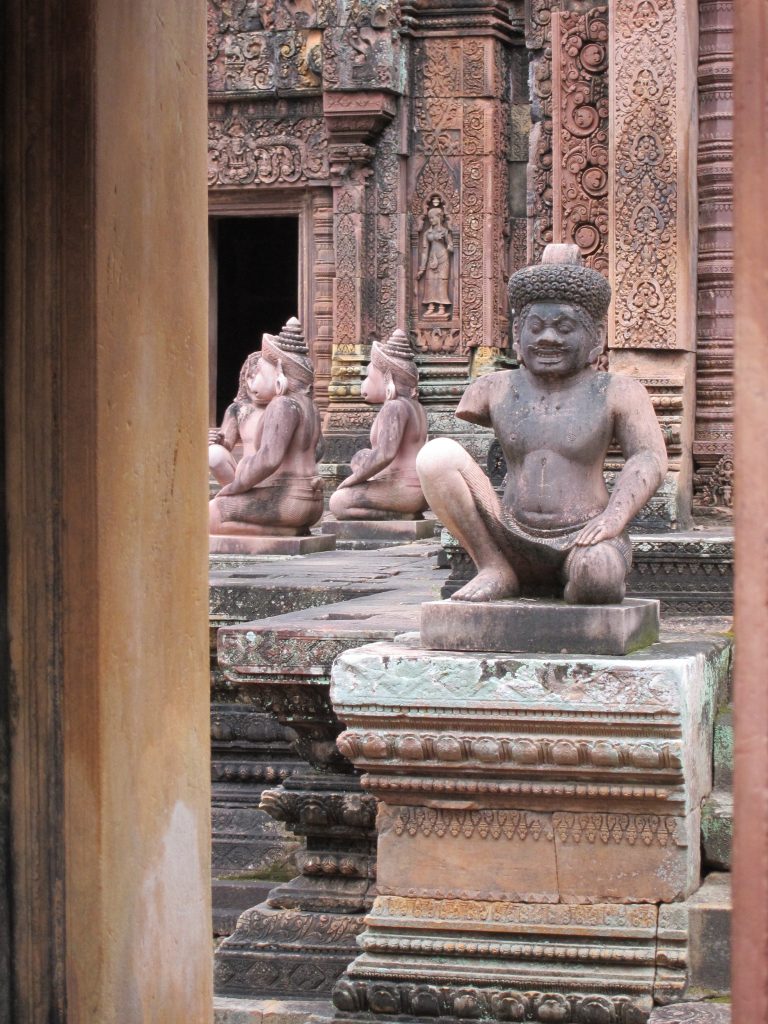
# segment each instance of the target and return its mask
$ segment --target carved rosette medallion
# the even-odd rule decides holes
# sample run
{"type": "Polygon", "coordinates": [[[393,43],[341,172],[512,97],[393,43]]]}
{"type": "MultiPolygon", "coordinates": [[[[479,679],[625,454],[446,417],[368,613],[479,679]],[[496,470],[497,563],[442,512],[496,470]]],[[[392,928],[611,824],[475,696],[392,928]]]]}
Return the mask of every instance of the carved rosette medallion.
{"type": "Polygon", "coordinates": [[[582,14],[575,12],[555,12],[552,17],[553,87],[552,111],[553,169],[553,239],[559,242],[570,242],[578,244],[586,264],[608,276],[607,233],[608,229],[608,8],[600,7],[582,14]]]}

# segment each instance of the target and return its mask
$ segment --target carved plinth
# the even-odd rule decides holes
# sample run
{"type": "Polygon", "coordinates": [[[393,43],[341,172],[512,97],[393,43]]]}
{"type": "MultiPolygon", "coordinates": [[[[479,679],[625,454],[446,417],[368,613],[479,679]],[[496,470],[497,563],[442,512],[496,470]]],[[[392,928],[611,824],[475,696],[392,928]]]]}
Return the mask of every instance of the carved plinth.
{"type": "Polygon", "coordinates": [[[330,667],[336,654],[362,640],[340,626],[324,631],[295,623],[275,626],[274,620],[221,631],[219,662],[228,680],[258,706],[297,734],[296,747],[313,767],[262,794],[261,808],[305,842],[298,859],[300,875],[272,889],[266,902],[242,915],[236,930],[217,950],[215,961],[215,989],[221,995],[278,996],[328,996],[335,982],[358,951],[355,940],[364,927],[364,914],[372,905],[375,881],[375,798],[361,791],[358,774],[336,748],[335,740],[342,728],[328,700],[330,667]]]}
{"type": "Polygon", "coordinates": [[[209,539],[209,553],[214,554],[253,555],[284,555],[293,556],[333,550],[335,546],[334,538],[324,534],[318,535],[290,536],[211,535],[209,539]]]}
{"type": "Polygon", "coordinates": [[[272,996],[327,995],[357,951],[356,937],[363,928],[363,913],[372,906],[375,874],[375,798],[360,792],[357,778],[351,774],[325,774],[315,771],[287,779],[283,786],[263,793],[262,808],[306,841],[306,849],[300,857],[301,875],[272,889],[266,902],[245,912],[239,920],[236,931],[219,946],[215,961],[215,987],[218,994],[272,996]]]}
{"type": "Polygon", "coordinates": [[[569,653],[622,655],[649,646],[659,638],[659,606],[657,601],[632,599],[613,605],[567,605],[563,601],[523,599],[479,603],[458,601],[427,602],[421,608],[421,639],[424,647],[433,650],[512,652],[530,652],[556,650],[569,653]]]}
{"type": "Polygon", "coordinates": [[[379,799],[377,897],[360,940],[362,951],[335,988],[334,1001],[343,1018],[375,1020],[378,1014],[511,1020],[641,1024],[651,1010],[658,978],[683,994],[686,956],[660,935],[660,906],[687,897],[699,885],[699,807],[711,787],[712,717],[717,682],[728,672],[729,649],[725,640],[666,639],[643,652],[622,658],[467,654],[425,651],[414,644],[375,644],[342,654],[333,669],[332,700],[347,729],[338,739],[339,749],[363,772],[363,787],[379,799]]]}
{"type": "Polygon", "coordinates": [[[375,548],[400,543],[408,543],[434,538],[436,521],[421,519],[393,519],[379,520],[332,520],[324,522],[321,528],[323,532],[333,535],[338,546],[348,548],[375,548]]]}

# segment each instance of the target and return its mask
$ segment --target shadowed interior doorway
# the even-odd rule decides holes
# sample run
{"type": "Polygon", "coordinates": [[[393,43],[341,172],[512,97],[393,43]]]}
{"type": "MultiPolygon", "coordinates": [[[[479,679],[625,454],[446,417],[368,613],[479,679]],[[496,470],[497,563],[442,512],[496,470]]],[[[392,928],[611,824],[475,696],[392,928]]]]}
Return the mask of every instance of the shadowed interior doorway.
{"type": "Polygon", "coordinates": [[[264,332],[277,333],[286,321],[299,313],[299,217],[240,217],[217,217],[213,223],[213,239],[215,246],[215,301],[211,305],[216,312],[215,349],[212,353],[211,384],[215,391],[216,422],[220,423],[224,411],[237,392],[239,371],[247,355],[261,347],[261,337],[264,332]]]}

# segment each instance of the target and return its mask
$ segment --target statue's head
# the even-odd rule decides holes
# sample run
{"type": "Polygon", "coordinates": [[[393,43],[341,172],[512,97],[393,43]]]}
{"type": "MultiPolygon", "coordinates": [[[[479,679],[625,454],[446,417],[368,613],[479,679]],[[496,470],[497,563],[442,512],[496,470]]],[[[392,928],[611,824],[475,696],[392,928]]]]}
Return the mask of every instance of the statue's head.
{"type": "Polygon", "coordinates": [[[236,395],[235,402],[241,405],[250,403],[255,400],[251,389],[258,369],[261,353],[258,351],[248,355],[240,370],[238,390],[236,395]]]}
{"type": "Polygon", "coordinates": [[[314,372],[300,322],[295,318],[290,318],[277,337],[266,333],[262,337],[261,357],[254,383],[254,393],[259,404],[265,404],[276,397],[299,392],[311,395],[314,379],[314,372]]]}
{"type": "Polygon", "coordinates": [[[605,346],[605,318],[611,298],[611,287],[601,274],[581,264],[578,247],[574,245],[547,245],[541,264],[525,268],[512,275],[509,282],[509,295],[513,321],[514,348],[519,361],[534,374],[545,377],[566,378],[597,362],[605,346]]]}
{"type": "Polygon", "coordinates": [[[374,341],[372,345],[371,358],[361,389],[362,399],[371,404],[378,404],[396,397],[417,397],[418,372],[407,333],[397,328],[386,342],[374,341]]]}

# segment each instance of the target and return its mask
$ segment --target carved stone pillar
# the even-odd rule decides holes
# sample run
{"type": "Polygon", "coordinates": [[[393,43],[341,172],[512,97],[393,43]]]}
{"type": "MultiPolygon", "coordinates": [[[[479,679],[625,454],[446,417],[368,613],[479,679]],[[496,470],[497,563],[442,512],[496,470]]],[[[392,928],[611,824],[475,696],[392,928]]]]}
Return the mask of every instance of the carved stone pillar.
{"type": "Polygon", "coordinates": [[[668,432],[670,471],[651,516],[662,524],[683,525],[690,516],[694,406],[694,357],[696,332],[695,257],[696,232],[695,199],[696,82],[695,61],[697,35],[696,4],[689,0],[615,0],[611,8],[609,69],[610,87],[610,220],[609,241],[610,275],[613,291],[613,313],[609,320],[610,369],[630,373],[654,387],[661,407],[677,406],[680,412],[672,433],[668,432]]]}
{"type": "Polygon", "coordinates": [[[313,316],[315,335],[311,349],[315,373],[315,396],[321,408],[326,408],[328,400],[328,390],[331,377],[331,360],[333,336],[333,285],[335,270],[332,197],[325,190],[314,193],[312,197],[313,256],[311,292],[313,299],[313,316]]]}
{"type": "Polygon", "coordinates": [[[377,256],[382,246],[387,252],[394,247],[381,242],[377,229],[377,193],[372,180],[377,151],[370,143],[379,139],[383,128],[392,121],[397,111],[397,98],[387,90],[328,92],[324,95],[325,122],[330,142],[330,170],[333,189],[333,220],[335,263],[333,294],[333,340],[330,384],[328,390],[330,404],[324,426],[326,441],[325,461],[329,463],[347,463],[370,428],[374,413],[361,403],[360,392],[371,340],[382,334],[377,323],[377,256]]]}
{"type": "Polygon", "coordinates": [[[732,216],[733,186],[733,3],[728,0],[699,0],[700,31],[698,80],[699,88],[699,123],[698,170],[699,206],[698,306],[696,393],[696,428],[693,450],[696,473],[694,480],[694,504],[699,507],[730,507],[732,500],[733,452],[733,237],[732,216]]]}

